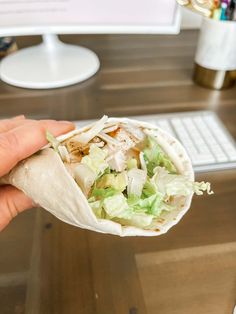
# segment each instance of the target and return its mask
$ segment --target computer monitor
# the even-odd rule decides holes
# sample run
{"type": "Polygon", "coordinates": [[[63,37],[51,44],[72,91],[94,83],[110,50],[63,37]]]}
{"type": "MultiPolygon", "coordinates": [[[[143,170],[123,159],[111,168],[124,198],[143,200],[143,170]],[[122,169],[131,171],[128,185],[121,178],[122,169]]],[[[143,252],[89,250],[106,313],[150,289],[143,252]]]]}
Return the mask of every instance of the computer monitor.
{"type": "Polygon", "coordinates": [[[176,0],[88,0],[84,1],[79,0],[0,0],[0,36],[37,35],[42,35],[44,41],[39,45],[22,49],[4,58],[0,65],[0,76],[3,81],[16,86],[27,88],[44,89],[61,87],[77,83],[87,79],[96,73],[100,66],[99,59],[93,51],[83,47],[66,44],[60,41],[56,34],[175,34],[179,32],[180,24],[180,11],[176,0]]]}

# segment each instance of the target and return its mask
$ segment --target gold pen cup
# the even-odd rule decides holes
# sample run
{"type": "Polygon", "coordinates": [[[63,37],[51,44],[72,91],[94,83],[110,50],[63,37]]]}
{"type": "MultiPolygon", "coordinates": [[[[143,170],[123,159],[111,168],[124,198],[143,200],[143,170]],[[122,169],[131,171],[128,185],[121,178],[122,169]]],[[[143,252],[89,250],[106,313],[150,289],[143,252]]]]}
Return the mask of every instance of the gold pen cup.
{"type": "Polygon", "coordinates": [[[234,85],[236,80],[236,21],[221,21],[212,19],[204,18],[199,37],[195,59],[195,66],[193,76],[193,80],[198,84],[205,87],[221,90],[222,89],[228,88],[234,85]]]}

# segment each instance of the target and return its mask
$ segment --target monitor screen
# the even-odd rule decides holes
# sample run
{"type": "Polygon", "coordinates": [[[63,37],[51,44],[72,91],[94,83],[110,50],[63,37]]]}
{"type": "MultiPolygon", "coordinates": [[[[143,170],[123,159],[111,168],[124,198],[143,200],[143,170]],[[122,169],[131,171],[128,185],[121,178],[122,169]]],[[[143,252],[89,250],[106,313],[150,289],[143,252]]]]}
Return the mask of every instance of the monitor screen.
{"type": "Polygon", "coordinates": [[[178,5],[175,0],[99,0],[88,0],[84,1],[80,0],[0,0],[0,35],[41,34],[46,32],[61,33],[177,33],[179,30],[179,12],[178,5]]]}

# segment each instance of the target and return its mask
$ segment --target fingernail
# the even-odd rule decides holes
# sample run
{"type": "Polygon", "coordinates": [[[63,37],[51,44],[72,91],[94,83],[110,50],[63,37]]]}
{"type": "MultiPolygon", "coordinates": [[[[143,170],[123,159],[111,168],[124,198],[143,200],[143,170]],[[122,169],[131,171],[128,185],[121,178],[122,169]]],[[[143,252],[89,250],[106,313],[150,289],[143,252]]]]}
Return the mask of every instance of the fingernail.
{"type": "Polygon", "coordinates": [[[19,115],[12,118],[12,119],[16,120],[20,120],[25,119],[25,116],[23,115],[19,115]]]}
{"type": "Polygon", "coordinates": [[[58,121],[59,123],[66,124],[74,124],[72,122],[68,121],[58,121]]]}
{"type": "Polygon", "coordinates": [[[60,124],[67,125],[71,127],[75,128],[75,124],[69,121],[58,121],[60,124]]]}

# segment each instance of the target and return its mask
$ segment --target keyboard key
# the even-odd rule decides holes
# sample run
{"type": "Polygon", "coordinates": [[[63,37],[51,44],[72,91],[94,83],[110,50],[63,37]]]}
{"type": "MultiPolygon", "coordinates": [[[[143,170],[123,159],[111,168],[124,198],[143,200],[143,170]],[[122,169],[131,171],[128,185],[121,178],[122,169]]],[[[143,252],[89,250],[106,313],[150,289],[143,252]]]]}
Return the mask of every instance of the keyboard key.
{"type": "Polygon", "coordinates": [[[212,154],[206,144],[204,139],[196,127],[194,123],[192,118],[186,117],[188,118],[183,118],[183,122],[190,135],[193,140],[196,147],[200,153],[204,154],[209,156],[209,160],[215,161],[215,160],[212,154]]]}
{"type": "Polygon", "coordinates": [[[178,118],[175,118],[171,119],[171,122],[174,127],[174,129],[178,136],[181,142],[182,142],[186,149],[190,154],[190,156],[192,155],[197,156],[198,154],[197,150],[193,142],[188,133],[183,125],[181,120],[178,118]]]}
{"type": "Polygon", "coordinates": [[[234,161],[236,161],[236,148],[234,144],[232,143],[231,142],[228,137],[225,133],[224,131],[213,116],[209,115],[208,116],[204,116],[204,119],[208,124],[211,128],[214,133],[214,134],[222,148],[223,148],[226,154],[229,158],[229,160],[234,161]]]}
{"type": "Polygon", "coordinates": [[[206,142],[209,148],[214,155],[217,161],[220,162],[224,162],[228,161],[228,157],[227,156],[222,149],[213,136],[214,132],[213,134],[208,127],[208,126],[207,122],[206,124],[202,117],[198,116],[199,117],[193,117],[193,121],[197,127],[202,136],[206,142]]]}
{"type": "Polygon", "coordinates": [[[157,125],[165,131],[172,135],[172,136],[176,137],[175,133],[174,133],[172,128],[168,120],[166,119],[158,119],[157,121],[157,125]]]}

